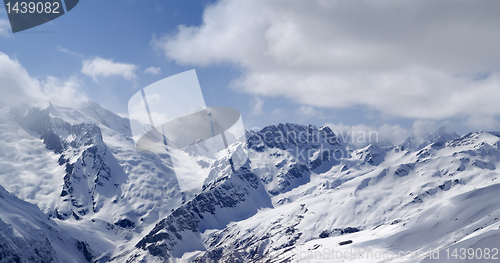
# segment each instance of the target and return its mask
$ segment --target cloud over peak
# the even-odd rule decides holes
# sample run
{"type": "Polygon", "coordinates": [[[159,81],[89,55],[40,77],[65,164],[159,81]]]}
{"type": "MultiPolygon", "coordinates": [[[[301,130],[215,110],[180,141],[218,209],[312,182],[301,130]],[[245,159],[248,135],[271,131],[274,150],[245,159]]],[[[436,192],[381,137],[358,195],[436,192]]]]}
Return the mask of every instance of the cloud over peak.
{"type": "Polygon", "coordinates": [[[45,80],[39,80],[30,76],[26,69],[22,66],[20,62],[1,52],[0,53],[0,83],[2,83],[0,89],[0,106],[7,106],[14,107],[28,105],[43,107],[47,107],[50,102],[57,105],[68,106],[76,106],[88,101],[88,99],[82,91],[80,83],[75,77],[63,80],[49,75],[45,80]]]}
{"type": "Polygon", "coordinates": [[[359,105],[377,110],[387,116],[421,119],[440,119],[463,117],[470,121],[480,119],[491,120],[493,116],[500,115],[500,105],[496,101],[500,93],[500,53],[496,50],[500,43],[500,18],[495,10],[500,10],[500,2],[489,1],[331,1],[239,1],[221,0],[205,8],[202,25],[196,26],[180,26],[176,34],[153,40],[154,46],[163,52],[166,57],[184,65],[206,66],[224,63],[240,66],[244,72],[243,76],[233,82],[233,87],[257,96],[284,97],[301,104],[313,107],[346,108],[359,105]]]}

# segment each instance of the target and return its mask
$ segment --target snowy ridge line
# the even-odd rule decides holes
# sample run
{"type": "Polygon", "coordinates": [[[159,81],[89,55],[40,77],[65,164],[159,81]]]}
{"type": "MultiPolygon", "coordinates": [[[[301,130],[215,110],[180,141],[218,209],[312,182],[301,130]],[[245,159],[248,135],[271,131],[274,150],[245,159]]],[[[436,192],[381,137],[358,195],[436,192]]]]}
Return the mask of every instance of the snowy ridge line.
{"type": "MultiPolygon", "coordinates": [[[[46,109],[1,109],[0,121],[0,168],[4,173],[0,182],[8,191],[22,199],[35,204],[65,232],[88,245],[93,262],[137,262],[164,261],[187,262],[309,262],[292,251],[312,251],[326,247],[352,249],[363,248],[382,251],[427,251],[438,248],[499,246],[500,206],[497,200],[500,158],[500,132],[478,132],[460,136],[450,130],[442,129],[421,138],[410,137],[402,145],[372,144],[356,149],[328,127],[307,126],[288,123],[268,126],[260,131],[247,131],[247,141],[229,145],[229,152],[214,159],[201,159],[202,147],[190,149],[189,156],[197,161],[201,169],[209,169],[209,176],[202,188],[191,192],[180,192],[169,156],[139,154],[135,149],[128,122],[92,102],[79,108],[50,107],[46,109]],[[235,172],[225,165],[232,154],[244,147],[248,148],[249,162],[235,172]]],[[[396,259],[390,262],[427,262],[426,257],[403,261],[396,259]]]]}

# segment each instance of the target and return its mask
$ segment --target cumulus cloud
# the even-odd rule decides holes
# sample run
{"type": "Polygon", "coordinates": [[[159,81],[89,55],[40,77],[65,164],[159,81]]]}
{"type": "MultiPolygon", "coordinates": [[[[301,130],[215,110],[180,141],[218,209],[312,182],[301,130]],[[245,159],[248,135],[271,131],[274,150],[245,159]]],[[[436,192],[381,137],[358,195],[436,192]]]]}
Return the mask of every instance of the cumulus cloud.
{"type": "Polygon", "coordinates": [[[438,127],[438,125],[435,121],[431,120],[418,120],[414,122],[412,127],[413,129],[413,134],[418,137],[421,137],[425,135],[426,134],[430,134],[434,132],[438,127]]]}
{"type": "Polygon", "coordinates": [[[145,68],[144,73],[153,74],[151,75],[156,75],[160,73],[161,72],[161,68],[157,67],[150,67],[146,69],[145,68]]]}
{"type": "Polygon", "coordinates": [[[89,100],[84,92],[82,92],[83,89],[80,81],[76,77],[72,77],[66,80],[62,80],[58,78],[52,76],[48,76],[45,81],[42,82],[42,91],[48,99],[52,104],[70,107],[80,105],[89,101],[89,100]]]}
{"type": "Polygon", "coordinates": [[[484,124],[500,114],[500,106],[496,99],[500,94],[500,53],[496,50],[500,43],[500,16],[492,10],[499,10],[500,2],[492,1],[365,1],[361,0],[349,1],[238,1],[220,0],[205,9],[201,26],[180,26],[176,34],[153,39],[153,44],[169,58],[180,64],[202,66],[227,63],[240,66],[245,74],[233,82],[233,87],[258,96],[280,96],[311,107],[345,108],[360,105],[377,110],[388,116],[435,120],[453,117],[466,117],[470,125],[484,124]]]}
{"type": "Polygon", "coordinates": [[[135,73],[137,66],[133,64],[127,63],[114,62],[113,60],[104,59],[99,57],[95,57],[94,59],[84,60],[81,72],[95,80],[99,77],[103,77],[118,76],[123,78],[127,80],[135,80],[137,77],[135,73]]]}
{"type": "Polygon", "coordinates": [[[0,79],[1,87],[0,89],[1,93],[0,100],[3,105],[13,106],[31,103],[40,104],[38,105],[46,104],[46,97],[41,90],[41,86],[39,81],[31,77],[28,73],[16,59],[12,59],[7,55],[1,52],[0,53],[0,79]]]}
{"type": "Polygon", "coordinates": [[[37,78],[31,77],[24,67],[16,60],[1,52],[0,53],[0,105],[14,107],[28,105],[42,107],[47,107],[50,102],[57,105],[70,106],[79,105],[89,100],[81,91],[81,87],[75,77],[66,80],[62,80],[49,75],[45,80],[38,80],[37,78]]]}

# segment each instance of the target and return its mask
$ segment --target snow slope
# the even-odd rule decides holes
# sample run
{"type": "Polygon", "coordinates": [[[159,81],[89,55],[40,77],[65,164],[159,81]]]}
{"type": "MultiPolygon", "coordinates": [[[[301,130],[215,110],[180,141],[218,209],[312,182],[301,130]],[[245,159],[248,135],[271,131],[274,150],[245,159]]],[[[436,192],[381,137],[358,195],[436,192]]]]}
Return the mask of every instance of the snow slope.
{"type": "Polygon", "coordinates": [[[231,224],[223,230],[205,234],[205,242],[208,252],[193,258],[198,262],[220,261],[225,262],[323,262],[327,260],[331,262],[434,262],[429,257],[429,252],[440,250],[442,260],[446,248],[498,248],[500,229],[500,210],[498,174],[495,170],[499,163],[500,152],[498,148],[500,138],[494,133],[481,132],[466,135],[448,142],[441,146],[431,143],[418,152],[400,151],[401,147],[385,148],[385,158],[380,164],[375,165],[383,156],[379,148],[372,146],[356,151],[352,158],[347,159],[327,172],[311,175],[311,182],[286,193],[273,197],[274,209],[264,209],[251,218],[231,224]],[[344,252],[352,250],[395,254],[394,258],[376,258],[365,253],[356,258],[335,257],[334,251],[344,252]],[[400,259],[399,252],[410,252],[418,256],[400,259]],[[376,157],[377,162],[366,162],[367,156],[376,157]],[[339,245],[347,241],[351,244],[339,245]]]}
{"type": "MultiPolygon", "coordinates": [[[[194,251],[184,254],[180,261],[195,262],[323,262],[327,260],[334,262],[427,262],[431,252],[440,251],[442,260],[445,248],[464,247],[498,248],[500,205],[497,195],[499,189],[497,167],[500,161],[499,138],[496,133],[479,132],[470,134],[454,139],[453,134],[448,134],[449,141],[434,140],[417,151],[403,150],[401,146],[380,148],[374,145],[345,154],[343,159],[331,161],[330,169],[319,169],[308,159],[302,160],[293,158],[297,153],[296,148],[287,145],[310,148],[310,140],[303,143],[291,140],[281,144],[264,143],[252,144],[249,136],[249,148],[260,157],[250,154],[251,168],[258,175],[272,202],[272,207],[262,206],[255,215],[243,220],[234,220],[225,227],[201,228],[204,213],[191,230],[203,241],[204,247],[200,247],[198,240],[194,251]],[[372,251],[395,257],[377,258],[371,254],[358,253],[358,258],[335,258],[331,251],[372,251]],[[269,183],[279,179],[294,186],[276,191],[276,185],[269,183]],[[288,173],[291,164],[295,167],[304,166],[304,169],[294,169],[294,176],[281,176],[288,173]],[[399,258],[400,253],[411,256],[399,258]]],[[[154,231],[148,235],[157,250],[152,253],[140,242],[129,259],[141,258],[149,261],[160,258],[178,258],[176,244],[161,246],[170,236],[160,238],[159,231],[154,231]]],[[[278,130],[284,131],[295,125],[270,126],[274,134],[267,132],[267,136],[273,137],[278,130]]],[[[335,146],[342,150],[343,145],[340,141],[335,146]]],[[[244,211],[247,207],[242,205],[239,209],[244,211]]],[[[295,127],[299,129],[305,129],[304,125],[295,127]]],[[[197,211],[188,207],[188,212],[197,211]]],[[[175,218],[174,213],[167,220],[175,218]]]]}
{"type": "MultiPolygon", "coordinates": [[[[19,109],[1,108],[0,113],[0,185],[17,197],[36,205],[66,233],[89,244],[89,249],[97,262],[325,262],[431,262],[430,256],[439,248],[441,261],[447,248],[499,248],[500,233],[497,168],[500,164],[500,133],[480,132],[460,136],[445,127],[420,138],[411,137],[401,145],[392,146],[372,144],[360,149],[355,149],[343,142],[329,128],[291,124],[272,125],[259,131],[247,131],[247,142],[238,142],[230,146],[227,153],[202,163],[211,173],[202,188],[189,192],[181,192],[168,155],[142,154],[135,150],[128,121],[91,102],[77,108],[66,108],[53,105],[45,109],[19,109]],[[333,252],[350,250],[397,254],[409,252],[410,258],[369,258],[369,253],[355,259],[333,258],[333,252]],[[245,165],[233,172],[229,164],[229,157],[245,156],[243,150],[250,157],[245,165]]],[[[200,149],[192,149],[191,157],[199,159],[200,149]]]]}
{"type": "Polygon", "coordinates": [[[41,210],[61,225],[65,230],[96,244],[95,248],[96,254],[112,253],[115,249],[120,250],[129,243],[133,247],[144,231],[149,231],[159,219],[167,215],[171,209],[179,205],[189,193],[180,193],[171,165],[165,159],[158,156],[149,156],[138,153],[131,138],[128,121],[106,110],[93,102],[76,109],[51,106],[45,109],[32,108],[20,109],[2,108],[0,115],[0,168],[2,172],[0,183],[7,190],[23,200],[36,204],[41,210]]]}
{"type": "Polygon", "coordinates": [[[63,263],[68,262],[89,262],[94,255],[87,243],[76,239],[63,230],[52,220],[48,216],[44,214],[34,205],[21,200],[8,193],[4,188],[0,186],[0,262],[59,262],[63,263]]]}

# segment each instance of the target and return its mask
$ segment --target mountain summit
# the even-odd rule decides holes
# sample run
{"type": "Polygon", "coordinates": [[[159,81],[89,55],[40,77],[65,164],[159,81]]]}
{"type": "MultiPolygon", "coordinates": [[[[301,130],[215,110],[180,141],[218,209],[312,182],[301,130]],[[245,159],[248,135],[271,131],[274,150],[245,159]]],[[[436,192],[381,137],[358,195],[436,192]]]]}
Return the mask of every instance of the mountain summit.
{"type": "MultiPolygon", "coordinates": [[[[499,189],[497,168],[500,164],[500,133],[478,132],[460,136],[445,127],[420,138],[411,137],[400,146],[369,145],[361,149],[350,150],[330,128],[288,123],[268,126],[259,131],[247,131],[247,140],[232,144],[211,162],[199,162],[200,168],[209,169],[209,177],[200,189],[184,192],[180,190],[169,156],[139,153],[135,148],[128,121],[91,102],[74,108],[51,105],[46,108],[13,109],[5,107],[0,110],[0,167],[3,173],[0,182],[0,219],[3,225],[1,261],[38,262],[151,262],[160,261],[197,262],[321,262],[334,256],[333,251],[378,251],[382,253],[421,252],[420,256],[393,262],[427,262],[433,252],[447,249],[500,247],[500,210],[497,199],[499,189]],[[245,150],[249,160],[239,169],[233,170],[228,164],[228,157],[245,150]]],[[[381,262],[387,259],[373,260],[368,262],[381,262]]],[[[196,151],[190,157],[197,158],[196,151]]]]}
{"type": "Polygon", "coordinates": [[[413,135],[408,138],[401,144],[401,148],[404,150],[406,149],[415,151],[421,149],[430,144],[435,144],[436,147],[441,147],[445,143],[459,137],[457,133],[447,125],[441,125],[434,133],[430,134],[426,134],[420,137],[413,135]]]}

